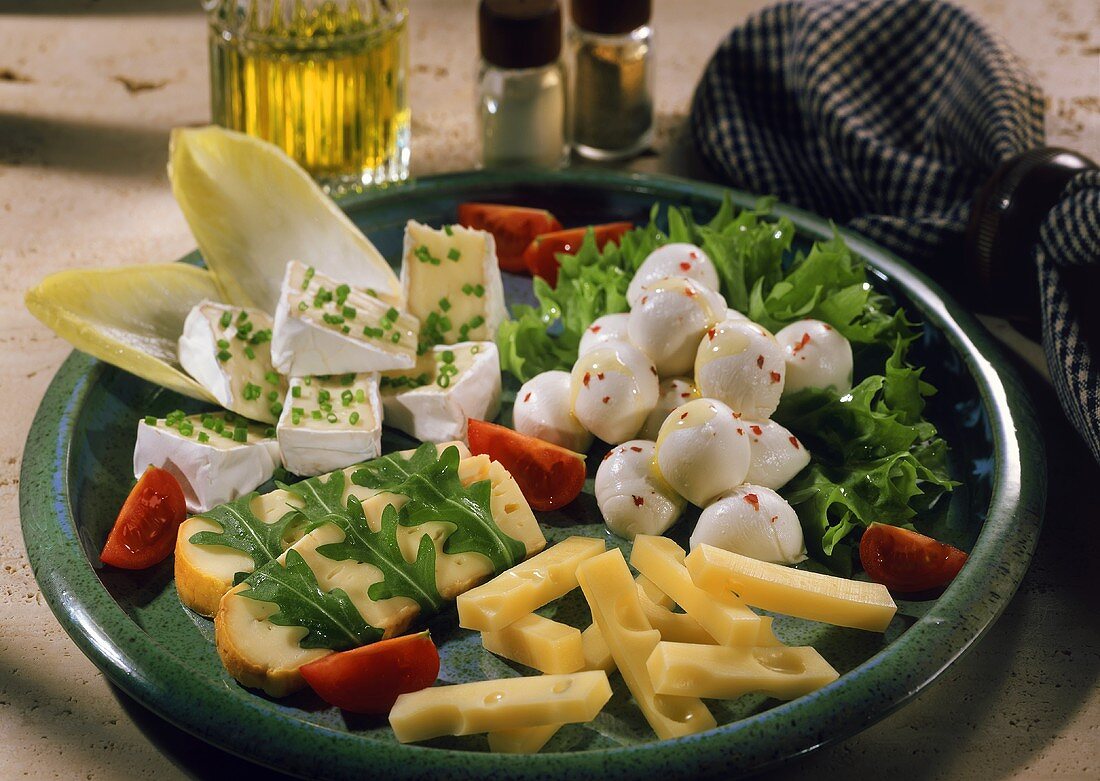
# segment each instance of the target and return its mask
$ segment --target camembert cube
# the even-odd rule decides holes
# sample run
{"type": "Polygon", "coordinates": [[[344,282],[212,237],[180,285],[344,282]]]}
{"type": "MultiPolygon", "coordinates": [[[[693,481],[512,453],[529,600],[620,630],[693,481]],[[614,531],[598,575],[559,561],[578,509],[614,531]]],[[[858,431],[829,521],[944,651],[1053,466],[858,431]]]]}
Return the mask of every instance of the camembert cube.
{"type": "Polygon", "coordinates": [[[301,476],[314,476],[346,467],[381,455],[382,408],[379,397],[379,382],[377,373],[339,375],[296,377],[290,379],[290,391],[277,427],[278,442],[284,465],[290,471],[301,476]]]}
{"type": "Polygon", "coordinates": [[[271,478],[280,460],[278,444],[270,427],[251,422],[232,413],[203,413],[186,416],[177,410],[163,420],[150,416],[139,422],[134,455],[134,475],[139,478],[149,465],[168,470],[179,482],[184,494],[188,511],[192,513],[204,512],[253,490],[271,478]]]}
{"type": "Polygon", "coordinates": [[[223,407],[251,419],[274,424],[281,413],[287,382],[273,369],[271,358],[272,321],[267,314],[259,310],[228,306],[209,300],[196,305],[187,316],[178,346],[180,364],[191,376],[212,394],[223,407]]]}
{"type": "Polygon", "coordinates": [[[416,318],[379,299],[369,290],[356,288],[326,275],[298,261],[291,261],[287,264],[275,317],[271,350],[274,367],[284,374],[297,375],[374,372],[389,369],[409,369],[415,364],[417,341],[420,325],[416,318]]]}

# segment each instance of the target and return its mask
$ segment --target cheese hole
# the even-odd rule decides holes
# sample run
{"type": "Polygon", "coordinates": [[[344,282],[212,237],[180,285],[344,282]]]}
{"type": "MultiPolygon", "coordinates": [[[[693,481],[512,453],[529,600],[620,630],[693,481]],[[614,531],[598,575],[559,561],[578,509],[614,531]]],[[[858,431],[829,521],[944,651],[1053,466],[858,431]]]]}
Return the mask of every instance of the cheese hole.
{"type": "Polygon", "coordinates": [[[485,705],[494,705],[499,703],[503,700],[504,694],[503,692],[493,692],[485,697],[484,700],[485,705]]]}
{"type": "Polygon", "coordinates": [[[504,511],[506,514],[510,514],[514,512],[518,509],[519,505],[516,503],[507,503],[504,507],[504,511]]]}
{"type": "Polygon", "coordinates": [[[681,701],[685,698],[656,695],[655,700],[658,710],[668,718],[679,723],[688,723],[694,719],[696,715],[690,703],[685,704],[681,701]]]}
{"type": "Polygon", "coordinates": [[[752,650],[753,657],[759,664],[768,669],[779,673],[797,675],[805,673],[805,666],[801,659],[796,655],[783,648],[757,647],[752,650]]]}
{"type": "Polygon", "coordinates": [[[571,688],[573,681],[572,677],[556,683],[552,688],[552,692],[556,694],[563,694],[571,688]]]}
{"type": "Polygon", "coordinates": [[[536,569],[517,572],[515,574],[519,577],[525,580],[540,581],[544,580],[546,578],[546,574],[542,569],[536,569]]]}
{"type": "Polygon", "coordinates": [[[639,615],[639,611],[633,610],[630,601],[624,596],[617,601],[615,611],[618,621],[624,630],[635,632],[644,632],[652,628],[648,623],[644,615],[639,615]]]}

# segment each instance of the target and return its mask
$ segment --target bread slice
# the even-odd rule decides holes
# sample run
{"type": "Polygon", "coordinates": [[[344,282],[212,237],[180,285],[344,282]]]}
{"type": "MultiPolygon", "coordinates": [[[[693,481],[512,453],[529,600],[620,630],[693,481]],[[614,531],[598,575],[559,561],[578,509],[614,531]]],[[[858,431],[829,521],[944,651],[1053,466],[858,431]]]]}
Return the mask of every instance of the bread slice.
{"type": "MultiPolygon", "coordinates": [[[[215,620],[217,650],[227,670],[243,685],[260,689],[278,698],[303,687],[299,667],[332,652],[324,649],[302,649],[298,643],[306,633],[303,628],[279,626],[268,620],[279,607],[241,595],[248,585],[242,584],[228,591],[221,600],[215,620]]],[[[317,553],[318,546],[343,540],[343,530],[329,523],[310,532],[291,546],[306,561],[323,590],[343,589],[367,623],[383,631],[386,638],[404,632],[420,611],[419,604],[405,596],[376,601],[366,596],[370,586],[383,578],[381,572],[373,564],[331,560],[317,553]]],[[[483,455],[463,459],[458,467],[460,481],[465,485],[488,479],[491,483],[491,510],[496,523],[504,533],[524,544],[527,557],[545,548],[546,540],[530,508],[514,479],[500,464],[483,455]]],[[[414,561],[421,537],[429,534],[436,544],[436,585],[441,596],[449,601],[496,573],[488,557],[478,553],[447,554],[442,551],[453,524],[429,521],[415,526],[399,528],[399,543],[406,561],[414,561]]],[[[389,504],[402,505],[405,497],[385,493],[363,498],[364,515],[372,529],[379,530],[383,509],[389,504]]]]}
{"type": "MultiPolygon", "coordinates": [[[[220,600],[232,587],[235,574],[239,572],[250,573],[256,568],[251,556],[237,549],[218,545],[199,545],[191,542],[192,536],[203,531],[222,532],[221,524],[201,514],[187,519],[179,529],[175,549],[175,579],[177,592],[183,605],[211,619],[216,614],[220,600]]],[[[289,509],[302,506],[300,501],[291,491],[276,489],[252,499],[251,508],[253,513],[265,523],[276,523],[289,509]]],[[[376,492],[352,485],[350,477],[358,465],[342,470],[347,478],[344,502],[352,492],[360,499],[365,499],[376,492]]],[[[282,541],[284,550],[301,537],[301,527],[292,526],[282,541]]],[[[463,442],[448,442],[437,445],[440,452],[448,446],[458,446],[460,457],[467,458],[471,454],[463,442]]],[[[414,451],[402,451],[405,457],[414,451]]]]}

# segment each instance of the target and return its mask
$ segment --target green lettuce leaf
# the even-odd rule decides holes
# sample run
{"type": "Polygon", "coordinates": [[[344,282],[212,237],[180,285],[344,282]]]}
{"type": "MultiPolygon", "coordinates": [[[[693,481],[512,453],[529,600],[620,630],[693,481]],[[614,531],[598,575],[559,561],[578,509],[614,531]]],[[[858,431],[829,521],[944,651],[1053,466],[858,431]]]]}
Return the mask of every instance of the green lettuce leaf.
{"type": "Polygon", "coordinates": [[[451,555],[467,552],[477,552],[489,558],[496,572],[500,572],[522,561],[526,555],[526,545],[504,533],[495,522],[491,508],[491,481],[479,481],[467,487],[462,485],[458,475],[459,454],[456,447],[448,447],[440,454],[434,444],[424,443],[407,459],[396,453],[368,462],[353,473],[352,478],[357,485],[403,495],[409,498],[401,510],[400,524],[411,526],[430,521],[450,522],[456,527],[443,545],[444,552],[451,555]]]}
{"type": "Polygon", "coordinates": [[[205,531],[194,533],[188,540],[194,545],[218,545],[240,550],[252,558],[255,568],[260,568],[278,557],[290,544],[290,527],[299,515],[293,508],[274,523],[265,523],[251,511],[251,501],[258,496],[255,491],[201,514],[201,517],[214,521],[222,527],[221,532],[205,531]]]}
{"type": "Polygon", "coordinates": [[[436,584],[436,553],[433,539],[427,534],[421,536],[416,559],[411,565],[405,560],[398,541],[399,511],[392,505],[387,505],[382,512],[379,532],[373,531],[367,522],[361,502],[354,496],[349,496],[346,512],[338,516],[329,516],[330,520],[343,530],[345,538],[342,542],[323,545],[316,548],[319,554],[336,561],[351,560],[370,563],[380,569],[384,579],[371,585],[368,591],[368,598],[378,601],[398,596],[407,597],[417,602],[423,612],[434,613],[442,607],[443,601],[436,584]]]}
{"type": "Polygon", "coordinates": [[[309,630],[299,643],[302,648],[325,648],[339,651],[361,646],[382,639],[383,631],[367,624],[342,588],[325,592],[319,586],[312,570],[298,551],[291,549],[287,553],[285,566],[276,560],[269,562],[246,578],[247,588],[239,592],[242,597],[277,604],[280,610],[267,619],[280,626],[300,626],[309,630]]]}

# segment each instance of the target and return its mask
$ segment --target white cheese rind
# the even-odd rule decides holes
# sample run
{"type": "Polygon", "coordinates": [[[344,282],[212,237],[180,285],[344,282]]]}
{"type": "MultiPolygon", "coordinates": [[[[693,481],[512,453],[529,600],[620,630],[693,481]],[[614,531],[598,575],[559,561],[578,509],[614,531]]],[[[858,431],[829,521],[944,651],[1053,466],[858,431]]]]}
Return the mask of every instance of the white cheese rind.
{"type": "Polygon", "coordinates": [[[784,393],[792,393],[807,387],[820,388],[834,388],[838,394],[846,393],[852,387],[853,371],[853,354],[849,341],[831,326],[819,320],[807,319],[792,323],[776,333],[776,339],[783,350],[787,367],[784,393]]]}
{"type": "Polygon", "coordinates": [[[442,230],[436,230],[411,219],[406,225],[402,258],[401,281],[409,312],[420,320],[422,328],[429,330],[443,320],[449,321],[450,328],[440,328],[442,341],[449,344],[467,341],[493,341],[499,322],[507,319],[502,280],[496,257],[494,238],[490,233],[454,225],[442,230]],[[418,247],[425,247],[431,260],[423,260],[417,255],[418,247]],[[464,291],[466,285],[483,288],[482,295],[464,291]],[[456,261],[448,257],[452,249],[460,254],[456,261]],[[469,325],[478,316],[484,321],[474,327],[469,325]],[[446,298],[450,306],[443,308],[439,303],[446,298]],[[469,326],[466,332],[461,332],[464,325],[469,326]]]}
{"type": "Polygon", "coordinates": [[[744,421],[750,440],[751,461],[744,481],[776,490],[781,488],[810,463],[810,454],[799,440],[788,430],[774,421],[768,420],[759,422],[744,421]]]}
{"type": "Polygon", "coordinates": [[[377,373],[348,375],[352,382],[345,384],[344,377],[294,377],[290,379],[290,392],[277,427],[278,442],[284,465],[289,471],[302,476],[316,476],[368,460],[381,454],[381,433],[382,407],[379,394],[379,381],[377,373]],[[328,393],[328,411],[323,410],[319,401],[323,393],[328,393]],[[322,415],[319,421],[313,417],[314,409],[322,415]]]}
{"type": "Polygon", "coordinates": [[[548,371],[537,375],[522,385],[517,393],[513,409],[513,426],[517,432],[543,440],[576,452],[585,453],[591,445],[593,437],[580,423],[571,411],[571,379],[569,373],[562,371],[548,371]]]}
{"type": "Polygon", "coordinates": [[[335,298],[318,306],[314,306],[318,292],[322,289],[332,294],[341,283],[294,260],[287,262],[275,315],[271,348],[273,366],[281,373],[296,376],[370,372],[413,367],[415,354],[420,322],[406,312],[391,320],[387,315],[392,306],[357,288],[351,288],[343,304],[338,304],[335,298]],[[347,319],[342,314],[344,305],[354,310],[354,317],[347,319]],[[327,323],[325,317],[342,319],[343,323],[327,323]],[[366,336],[364,328],[378,331],[377,335],[366,336]],[[397,333],[400,337],[397,343],[391,342],[391,335],[397,333]]]}
{"type": "Polygon", "coordinates": [[[271,478],[280,462],[278,442],[273,438],[264,436],[262,426],[255,424],[248,425],[248,435],[245,442],[238,442],[203,427],[203,418],[213,418],[211,414],[198,414],[184,418],[192,424],[194,432],[191,436],[182,436],[178,427],[168,427],[164,419],[157,420],[155,425],[139,421],[134,456],[134,474],[137,479],[150,465],[167,470],[180,482],[189,513],[200,513],[250,492],[271,478]],[[200,442],[200,434],[209,438],[208,442],[200,442]]]}
{"type": "Polygon", "coordinates": [[[210,392],[224,408],[257,421],[275,423],[287,385],[273,370],[269,340],[253,343],[252,337],[263,331],[270,333],[272,322],[269,316],[260,310],[244,309],[205,300],[196,305],[187,316],[178,346],[180,364],[196,381],[210,392]],[[239,315],[243,312],[247,314],[248,339],[238,336],[242,322],[239,315]],[[247,390],[252,385],[259,393],[253,398],[247,398],[247,390]],[[228,312],[228,325],[222,325],[223,319],[228,312]],[[228,356],[227,360],[220,360],[218,355],[228,356]],[[248,349],[254,357],[248,358],[248,349]]]}
{"type": "Polygon", "coordinates": [[[500,411],[501,381],[499,354],[493,342],[464,342],[452,345],[438,345],[428,351],[408,374],[391,372],[383,376],[391,381],[396,376],[417,376],[422,370],[428,375],[426,384],[413,388],[390,386],[385,378],[381,395],[385,424],[422,441],[435,443],[466,439],[467,419],[493,420],[500,411]],[[448,351],[455,354],[457,364],[465,366],[451,378],[447,387],[440,387],[438,374],[442,355],[448,351]],[[434,367],[426,367],[425,360],[434,361],[434,367]]]}

